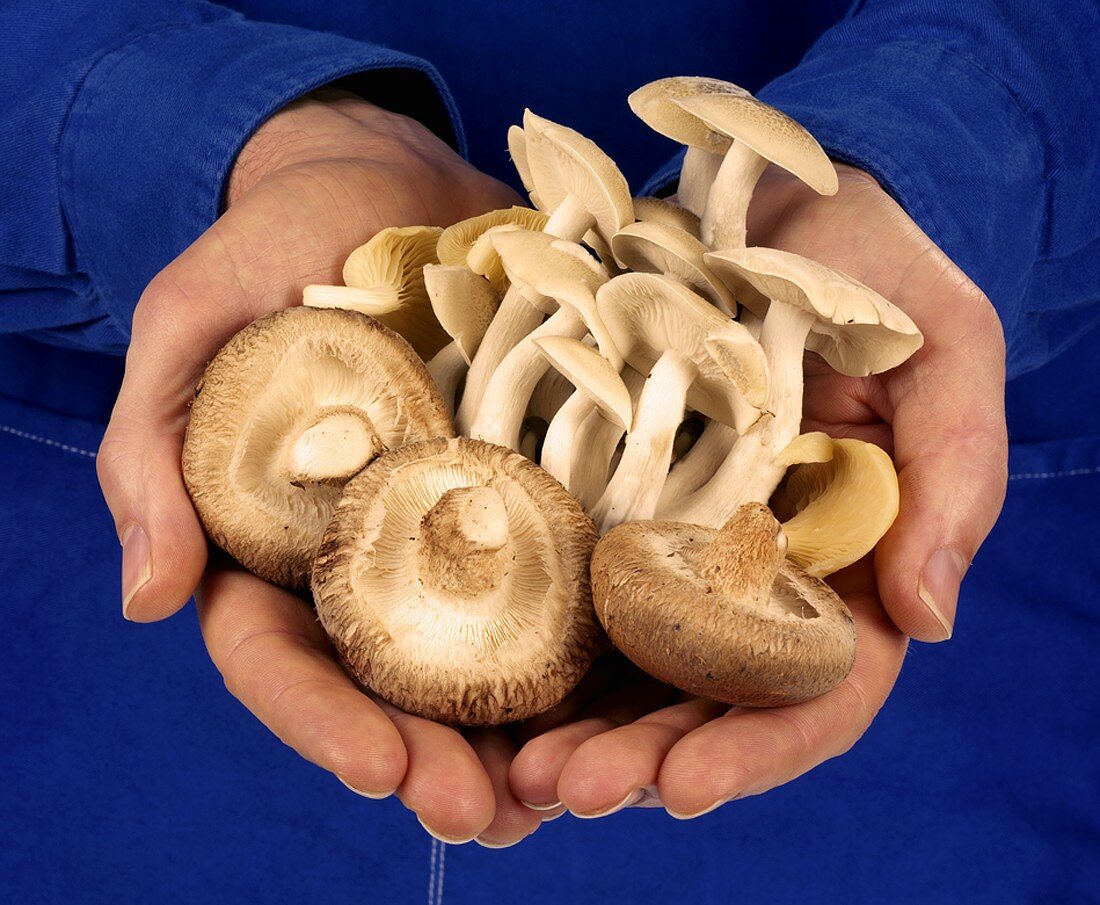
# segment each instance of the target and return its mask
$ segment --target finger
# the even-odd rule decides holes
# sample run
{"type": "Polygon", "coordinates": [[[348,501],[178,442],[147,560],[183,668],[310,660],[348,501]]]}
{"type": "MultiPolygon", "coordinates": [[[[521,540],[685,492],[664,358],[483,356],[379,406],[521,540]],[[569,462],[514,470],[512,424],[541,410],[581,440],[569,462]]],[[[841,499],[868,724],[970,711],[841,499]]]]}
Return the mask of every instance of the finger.
{"type": "Polygon", "coordinates": [[[380,708],[361,692],[331,657],[327,641],[315,617],[301,600],[242,571],[217,571],[205,576],[196,594],[201,628],[209,654],[231,693],[285,743],[307,759],[334,774],[355,791],[371,798],[392,794],[405,777],[407,760],[401,736],[380,708]]]}
{"type": "Polygon", "coordinates": [[[527,742],[513,760],[509,775],[510,786],[518,799],[534,810],[548,810],[561,805],[558,784],[563,768],[575,750],[588,739],[629,722],[668,704],[674,693],[669,687],[647,677],[639,678],[631,666],[630,681],[611,690],[578,713],[575,720],[563,724],[527,742]]]}
{"type": "Polygon", "coordinates": [[[988,302],[977,302],[967,317],[957,308],[937,328],[953,331],[952,337],[930,337],[928,345],[887,384],[894,406],[894,454],[899,476],[900,509],[898,518],[877,549],[876,566],[883,603],[898,627],[913,637],[925,641],[947,640],[952,634],[961,582],[969,565],[1000,513],[1007,481],[1007,436],[1004,411],[1004,346],[999,324],[988,302]]]}
{"type": "Polygon", "coordinates": [[[591,737],[578,746],[562,769],[558,790],[562,803],[577,817],[590,818],[606,816],[623,808],[638,805],[649,795],[653,800],[661,764],[673,745],[687,733],[729,711],[730,706],[701,698],[693,699],[647,714],[634,722],[591,737]]]}
{"type": "Polygon", "coordinates": [[[848,600],[857,622],[858,652],[853,670],[841,685],[819,698],[791,707],[761,710],[739,708],[688,733],[671,748],[660,769],[657,785],[659,795],[670,815],[683,819],[702,815],[730,800],[767,791],[798,776],[822,762],[847,751],[863,733],[890,692],[902,662],[906,641],[871,596],[863,595],[848,600]]]}
{"type": "Polygon", "coordinates": [[[508,771],[517,750],[515,745],[501,729],[479,729],[467,731],[467,739],[478,756],[491,782],[495,797],[495,811],[492,821],[476,838],[477,843],[488,848],[504,848],[514,845],[535,831],[542,822],[542,814],[527,808],[513,795],[508,782],[508,771]]]}

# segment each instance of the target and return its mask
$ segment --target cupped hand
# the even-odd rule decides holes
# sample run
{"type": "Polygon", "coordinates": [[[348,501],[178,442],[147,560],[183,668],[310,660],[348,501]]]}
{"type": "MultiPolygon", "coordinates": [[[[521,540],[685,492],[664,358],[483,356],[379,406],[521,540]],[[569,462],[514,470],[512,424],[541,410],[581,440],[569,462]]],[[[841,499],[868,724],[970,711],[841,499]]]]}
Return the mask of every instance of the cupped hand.
{"type": "Polygon", "coordinates": [[[367,796],[396,792],[431,831],[450,840],[464,839],[532,818],[507,792],[506,773],[512,752],[502,734],[482,733],[467,740],[457,731],[399,712],[362,694],[339,668],[310,609],[302,600],[240,571],[207,568],[207,543],[182,481],[181,452],[189,402],[207,362],[235,332],[264,314],[299,303],[305,284],[338,282],[345,255],[386,225],[442,225],[517,202],[512,190],[471,168],[422,125],[343,93],[326,91],[294,103],[271,118],[245,145],[229,178],[225,214],[150,283],[136,307],[124,381],[97,459],[99,478],[123,547],[123,610],[132,621],[153,621],[174,613],[196,592],[206,644],[229,689],[281,739],[367,796]]]}
{"type": "Polygon", "coordinates": [[[847,750],[862,735],[890,693],[906,650],[906,635],[930,642],[951,637],[962,576],[1000,512],[1006,484],[1007,438],[1004,417],[1004,340],[993,305],[866,173],[840,165],[840,192],[825,199],[773,167],[760,182],[749,214],[749,243],[789,250],[844,271],[889,298],[910,315],[924,334],[925,344],[906,364],[886,374],[862,379],[843,377],[808,355],[804,430],[823,430],[836,437],[853,436],[879,444],[893,455],[899,472],[900,515],[873,555],[829,580],[851,608],[858,628],[855,669],[840,686],[818,699],[790,707],[758,710],[731,708],[637,679],[626,701],[621,689],[576,700],[553,728],[538,726],[511,766],[510,783],[517,798],[540,806],[559,802],[581,816],[600,816],[626,806],[662,805],[677,817],[698,816],[729,800],[766,791],[847,750]]]}

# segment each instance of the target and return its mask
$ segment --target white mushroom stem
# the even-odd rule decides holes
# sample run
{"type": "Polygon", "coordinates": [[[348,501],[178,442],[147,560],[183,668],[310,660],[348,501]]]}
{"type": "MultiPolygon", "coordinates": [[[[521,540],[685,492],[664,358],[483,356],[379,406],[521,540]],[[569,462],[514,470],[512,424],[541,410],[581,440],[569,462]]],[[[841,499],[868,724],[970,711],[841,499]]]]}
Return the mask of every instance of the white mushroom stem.
{"type": "Polygon", "coordinates": [[[701,221],[701,240],[712,249],[744,248],[746,244],[746,225],[747,213],[754,189],[768,163],[767,159],[759,155],[743,142],[734,141],[724,158],[711,187],[701,221]]]}
{"type": "Polygon", "coordinates": [[[429,589],[462,598],[475,598],[500,584],[504,573],[505,559],[500,552],[507,546],[510,537],[508,516],[503,499],[497,490],[488,486],[452,488],[428,511],[421,521],[419,551],[422,580],[429,589]]]}
{"type": "Polygon", "coordinates": [[[583,202],[574,195],[570,194],[565,196],[552,213],[543,231],[558,238],[574,242],[580,242],[583,237],[595,224],[595,219],[583,202]]]}
{"type": "Polygon", "coordinates": [[[457,341],[452,341],[435,355],[427,364],[427,370],[439,389],[449,411],[454,415],[459,386],[468,369],[463,353],[457,341]]]}
{"type": "Polygon", "coordinates": [[[663,517],[666,510],[684,497],[700,488],[712,477],[733,448],[738,436],[734,429],[716,421],[710,420],[695,443],[682,458],[673,465],[661,492],[656,514],[663,517]]]}
{"type": "Polygon", "coordinates": [[[587,395],[579,391],[574,391],[549,423],[542,450],[540,465],[572,493],[573,489],[570,485],[570,480],[574,439],[589,415],[598,409],[596,403],[587,395]]]}
{"type": "Polygon", "coordinates": [[[703,149],[689,146],[686,151],[682,167],[676,196],[680,205],[700,218],[704,212],[711,187],[723,162],[723,155],[712,153],[703,149]]]}
{"type": "Polygon", "coordinates": [[[288,445],[285,460],[285,473],[292,483],[311,483],[342,484],[368,464],[381,450],[381,445],[373,426],[365,413],[353,407],[341,406],[324,411],[304,428],[288,445]]]}
{"type": "Polygon", "coordinates": [[[491,376],[480,403],[471,417],[463,415],[467,410],[465,397],[459,410],[458,421],[459,431],[465,435],[517,450],[520,444],[520,433],[526,408],[537,384],[551,366],[532,340],[545,336],[566,336],[576,339],[583,337],[588,330],[582,315],[572,306],[564,305],[545,322],[532,331],[507,354],[491,376]]]}
{"type": "Polygon", "coordinates": [[[664,351],[654,365],[643,389],[635,412],[633,430],[628,434],[623,455],[604,493],[592,511],[593,518],[602,533],[625,521],[652,518],[671,462],[673,443],[685,410],[687,391],[698,374],[698,368],[689,358],[674,350],[664,351]]]}
{"type": "Polygon", "coordinates": [[[710,527],[720,527],[741,504],[751,502],[767,503],[785,473],[786,466],[776,459],[799,432],[802,416],[804,347],[815,317],[800,308],[772,300],[761,331],[761,344],[767,358],[770,379],[764,416],[739,438],[712,478],[696,491],[670,504],[665,517],[710,527]]]}

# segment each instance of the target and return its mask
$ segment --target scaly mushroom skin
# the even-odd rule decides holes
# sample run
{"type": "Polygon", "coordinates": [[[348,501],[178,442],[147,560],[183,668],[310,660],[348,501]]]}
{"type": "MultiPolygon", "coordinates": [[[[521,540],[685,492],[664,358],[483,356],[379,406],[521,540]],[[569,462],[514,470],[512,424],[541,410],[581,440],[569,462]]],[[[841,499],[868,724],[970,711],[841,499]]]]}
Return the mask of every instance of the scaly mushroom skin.
{"type": "Polygon", "coordinates": [[[604,644],[592,607],[588,566],[596,538],[593,525],[577,503],[551,477],[522,456],[489,444],[463,438],[416,443],[387,453],[347,484],[315,562],[312,587],[319,617],[341,657],[361,683],[402,709],[439,722],[467,725],[493,725],[528,718],[553,707],[575,686],[604,644]]]}
{"type": "Polygon", "coordinates": [[[235,334],[210,363],[196,391],[183,448],[183,477],[199,517],[212,540],[255,574],[282,586],[307,587],[312,561],[344,482],[383,450],[425,438],[454,436],[451,418],[423,364],[406,341],[371,318],[349,311],[296,307],[264,317],[235,334]]]}
{"type": "Polygon", "coordinates": [[[772,707],[796,703],[821,695],[838,685],[850,671],[855,658],[855,628],[848,608],[827,585],[784,559],[784,535],[766,506],[748,503],[719,531],[671,521],[644,521],[622,524],[603,537],[596,546],[591,565],[594,603],[601,622],[615,646],[648,674],[690,693],[741,706],[772,707]]]}

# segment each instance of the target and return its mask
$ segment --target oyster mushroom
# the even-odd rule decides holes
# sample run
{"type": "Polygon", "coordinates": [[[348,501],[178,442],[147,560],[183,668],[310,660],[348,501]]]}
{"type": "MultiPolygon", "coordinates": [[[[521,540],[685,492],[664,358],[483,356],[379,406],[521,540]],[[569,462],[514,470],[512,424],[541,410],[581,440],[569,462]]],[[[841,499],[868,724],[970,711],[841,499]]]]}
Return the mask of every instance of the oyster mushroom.
{"type": "Polygon", "coordinates": [[[514,206],[510,208],[491,211],[481,215],[461,221],[443,230],[439,237],[436,252],[440,263],[444,265],[462,265],[468,267],[475,273],[486,278],[500,296],[507,292],[508,284],[505,272],[491,243],[479,241],[486,232],[495,227],[508,225],[536,231],[543,231],[549,218],[546,213],[528,208],[514,206]]]}
{"type": "Polygon", "coordinates": [[[346,486],[314,565],[312,586],[319,618],[350,671],[367,687],[404,710],[446,723],[490,725],[528,718],[553,707],[574,687],[601,648],[601,636],[591,603],[588,565],[596,538],[593,526],[578,504],[547,474],[520,455],[492,445],[462,438],[416,443],[385,454],[346,486]]]}
{"type": "Polygon", "coordinates": [[[451,418],[424,366],[406,341],[371,318],[349,311],[295,307],[263,317],[236,334],[209,364],[195,395],[183,449],[183,476],[205,530],[212,540],[258,576],[288,587],[308,586],[311,563],[344,483],[382,451],[421,439],[454,436],[451,418]]]}
{"type": "Polygon", "coordinates": [[[677,204],[667,200],[649,196],[634,197],[635,219],[640,222],[652,222],[659,223],[682,230],[696,238],[699,236],[700,221],[698,216],[677,204]]]}
{"type": "Polygon", "coordinates": [[[500,298],[488,281],[461,265],[430,264],[423,267],[423,280],[433,313],[437,321],[457,345],[466,364],[472,360],[482,339],[500,304],[500,298]]]}
{"type": "Polygon", "coordinates": [[[731,704],[758,707],[780,706],[800,702],[827,692],[845,679],[855,660],[855,628],[847,607],[826,584],[784,558],[785,539],[781,528],[766,506],[748,503],[737,510],[721,531],[670,521],[637,521],[618,526],[598,541],[591,564],[594,605],[603,627],[617,648],[647,673],[684,691],[731,704]]]}

